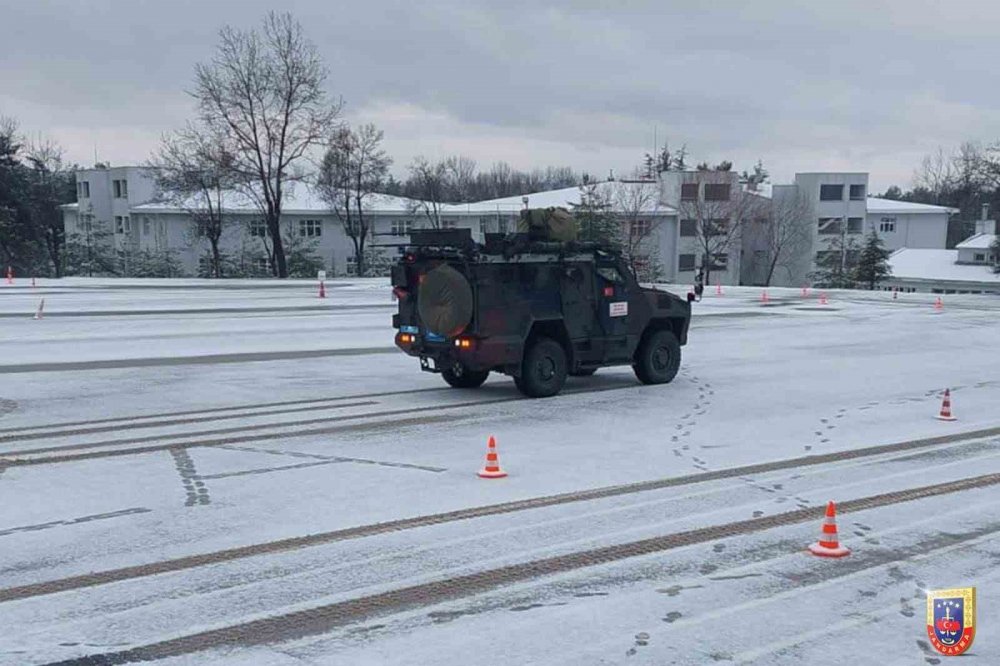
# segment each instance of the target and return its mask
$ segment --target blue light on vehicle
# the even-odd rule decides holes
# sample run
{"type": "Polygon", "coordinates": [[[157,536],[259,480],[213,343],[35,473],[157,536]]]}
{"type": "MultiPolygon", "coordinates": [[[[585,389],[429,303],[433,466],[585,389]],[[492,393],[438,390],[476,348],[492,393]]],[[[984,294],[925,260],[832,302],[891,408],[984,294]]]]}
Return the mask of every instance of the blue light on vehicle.
{"type": "Polygon", "coordinates": [[[438,342],[442,342],[445,340],[444,336],[428,331],[425,334],[425,338],[427,341],[438,342]]]}
{"type": "Polygon", "coordinates": [[[400,332],[406,333],[417,334],[419,331],[418,327],[409,325],[402,325],[400,328],[400,332]]]}

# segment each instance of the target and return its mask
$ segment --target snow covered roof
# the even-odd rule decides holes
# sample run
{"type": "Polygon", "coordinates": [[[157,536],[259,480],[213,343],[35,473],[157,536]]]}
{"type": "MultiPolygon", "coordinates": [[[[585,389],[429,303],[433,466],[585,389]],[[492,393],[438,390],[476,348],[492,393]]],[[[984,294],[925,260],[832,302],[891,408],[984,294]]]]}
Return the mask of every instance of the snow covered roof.
{"type": "Polygon", "coordinates": [[[977,234],[960,243],[956,247],[959,249],[989,249],[997,238],[997,234],[983,234],[977,234]]]}
{"type": "Polygon", "coordinates": [[[891,278],[927,280],[936,281],[985,282],[1000,283],[1000,274],[993,273],[990,267],[982,265],[957,264],[958,250],[922,249],[904,248],[893,253],[888,259],[892,270],[891,278]]]}
{"type": "Polygon", "coordinates": [[[881,214],[886,213],[909,214],[931,213],[946,214],[958,213],[959,209],[941,206],[885,199],[874,197],[867,197],[866,202],[867,212],[881,214]]]}
{"type": "MultiPolygon", "coordinates": [[[[575,186],[523,195],[528,199],[528,207],[535,208],[562,207],[569,208],[581,202],[581,191],[579,187],[575,186]]],[[[443,212],[495,213],[500,212],[517,212],[524,207],[521,195],[513,196],[465,204],[450,205],[443,207],[443,212]]],[[[653,188],[654,195],[648,205],[644,206],[644,213],[675,214],[677,210],[659,201],[659,184],[654,182],[620,181],[605,181],[595,185],[598,192],[613,199],[617,187],[634,188],[646,187],[653,188]]]]}
{"type": "MultiPolygon", "coordinates": [[[[304,213],[331,212],[331,206],[321,199],[312,189],[300,184],[293,189],[285,191],[282,209],[283,213],[304,213]]],[[[372,212],[407,213],[420,203],[402,197],[380,194],[375,194],[367,199],[372,212]]],[[[255,202],[243,193],[231,191],[223,194],[223,209],[232,212],[251,212],[255,213],[259,210],[255,202]]],[[[152,202],[132,207],[136,212],[182,212],[186,209],[197,208],[200,204],[193,199],[180,205],[167,201],[152,202]]]]}

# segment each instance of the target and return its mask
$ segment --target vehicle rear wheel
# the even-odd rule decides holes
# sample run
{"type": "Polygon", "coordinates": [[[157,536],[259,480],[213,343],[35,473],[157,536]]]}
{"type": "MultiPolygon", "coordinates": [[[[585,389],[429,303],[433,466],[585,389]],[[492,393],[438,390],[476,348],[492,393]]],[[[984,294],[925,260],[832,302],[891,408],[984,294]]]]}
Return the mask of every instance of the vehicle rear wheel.
{"type": "Polygon", "coordinates": [[[595,368],[583,368],[573,371],[569,372],[569,375],[575,377],[587,377],[593,375],[597,370],[596,366],[595,368]]]}
{"type": "Polygon", "coordinates": [[[479,371],[470,370],[458,364],[455,368],[441,371],[442,376],[449,385],[456,388],[478,388],[485,382],[489,374],[489,370],[479,371]]]}
{"type": "Polygon", "coordinates": [[[636,352],[633,368],[638,379],[645,384],[655,384],[668,383],[673,380],[679,370],[681,359],[681,349],[676,337],[671,330],[657,330],[645,336],[636,352]]]}
{"type": "Polygon", "coordinates": [[[554,340],[544,337],[538,337],[525,352],[521,370],[521,376],[515,379],[516,386],[525,395],[531,397],[548,397],[556,394],[563,388],[567,375],[567,361],[566,354],[561,345],[554,340]]]}

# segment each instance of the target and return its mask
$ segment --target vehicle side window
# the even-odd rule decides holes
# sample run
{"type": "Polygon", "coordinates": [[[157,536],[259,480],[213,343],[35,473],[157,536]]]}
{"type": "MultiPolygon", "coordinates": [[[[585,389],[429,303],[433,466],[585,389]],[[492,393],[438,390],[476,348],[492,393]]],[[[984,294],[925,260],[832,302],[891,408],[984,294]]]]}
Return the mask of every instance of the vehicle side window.
{"type": "Polygon", "coordinates": [[[618,284],[622,284],[625,282],[617,268],[613,267],[599,267],[596,272],[606,280],[618,284]]]}

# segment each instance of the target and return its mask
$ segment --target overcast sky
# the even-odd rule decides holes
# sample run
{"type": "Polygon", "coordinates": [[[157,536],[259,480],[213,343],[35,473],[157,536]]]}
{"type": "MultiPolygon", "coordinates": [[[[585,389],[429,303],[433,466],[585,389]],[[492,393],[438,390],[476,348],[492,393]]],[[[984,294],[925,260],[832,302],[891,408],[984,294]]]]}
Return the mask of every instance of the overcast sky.
{"type": "Polygon", "coordinates": [[[1000,86],[996,86],[1000,44],[996,38],[1000,7],[996,2],[900,0],[649,2],[482,2],[311,0],[216,2],[208,0],[0,0],[3,32],[0,48],[0,114],[15,116],[27,133],[41,133],[62,143],[70,159],[89,166],[97,156],[116,165],[146,161],[162,133],[179,126],[194,113],[190,90],[194,64],[210,58],[222,24],[252,28],[271,7],[290,10],[301,22],[329,66],[329,91],[344,98],[346,119],[380,125],[399,174],[416,154],[436,158],[458,153],[473,156],[482,166],[503,159],[520,168],[562,164],[600,175],[630,171],[655,142],[686,143],[692,158],[714,162],[729,158],[742,170],[762,158],[777,183],[789,180],[796,171],[869,170],[873,191],[897,183],[907,186],[923,154],[970,139],[1000,139],[1000,86]]]}

